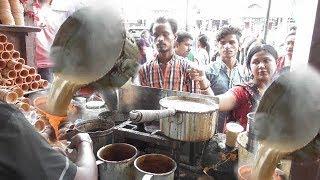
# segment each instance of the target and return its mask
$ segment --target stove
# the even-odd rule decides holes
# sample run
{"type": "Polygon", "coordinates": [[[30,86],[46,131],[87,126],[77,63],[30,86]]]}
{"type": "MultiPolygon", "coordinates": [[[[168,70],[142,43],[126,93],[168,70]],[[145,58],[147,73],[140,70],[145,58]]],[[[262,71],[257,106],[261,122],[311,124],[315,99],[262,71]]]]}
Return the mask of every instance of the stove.
{"type": "Polygon", "coordinates": [[[156,153],[163,154],[167,155],[171,157],[176,161],[178,166],[175,175],[175,179],[179,179],[179,177],[182,173],[182,169],[192,174],[202,174],[202,170],[195,159],[200,159],[201,153],[199,154],[196,150],[196,143],[188,142],[184,142],[176,140],[169,138],[164,135],[159,131],[149,132],[145,131],[144,124],[134,124],[128,120],[114,128],[113,133],[114,143],[119,143],[123,142],[131,144],[138,148],[141,154],[156,153]],[[186,151],[187,148],[190,151],[186,151]]]}
{"type": "MultiPolygon", "coordinates": [[[[114,127],[113,134],[113,142],[118,144],[122,142],[132,144],[139,150],[140,154],[157,153],[166,155],[172,158],[176,161],[178,166],[175,172],[175,179],[197,179],[204,174],[200,165],[200,162],[204,146],[206,142],[184,142],[172,139],[164,135],[154,126],[145,129],[144,124],[135,124],[128,120],[114,127]]],[[[119,90],[117,94],[117,98],[113,97],[113,99],[117,99],[116,111],[123,114],[127,114],[132,110],[138,109],[143,110],[155,110],[160,109],[159,99],[169,96],[183,96],[202,97],[211,98],[218,102],[216,97],[202,95],[198,94],[183,92],[160,89],[130,85],[119,90]]],[[[104,96],[105,100],[112,99],[107,92],[104,96]]]]}

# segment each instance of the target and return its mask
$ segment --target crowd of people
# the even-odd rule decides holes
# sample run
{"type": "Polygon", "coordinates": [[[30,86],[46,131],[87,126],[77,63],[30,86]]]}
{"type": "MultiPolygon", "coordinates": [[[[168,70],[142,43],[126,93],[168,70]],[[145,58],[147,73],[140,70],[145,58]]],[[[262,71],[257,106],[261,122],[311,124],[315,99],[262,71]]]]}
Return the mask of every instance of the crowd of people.
{"type": "MultiPolygon", "coordinates": [[[[221,98],[228,97],[223,95],[240,95],[235,92],[230,93],[233,88],[248,86],[250,84],[255,88],[252,82],[257,80],[257,75],[251,68],[250,63],[253,56],[251,51],[266,44],[263,39],[252,37],[241,38],[242,33],[240,29],[232,26],[227,26],[223,27],[217,32],[216,37],[209,37],[204,34],[193,37],[190,33],[183,31],[178,31],[178,23],[173,19],[162,17],[156,20],[152,25],[149,30],[142,31],[141,36],[137,41],[140,54],[138,61],[141,65],[138,75],[134,82],[139,85],[159,88],[196,93],[211,94],[217,95],[221,98]],[[215,45],[210,44],[210,39],[215,39],[215,45]]],[[[36,43],[36,50],[35,61],[39,72],[44,79],[52,81],[52,68],[53,64],[49,57],[50,45],[52,44],[54,37],[63,21],[76,10],[86,5],[86,3],[66,3],[60,0],[40,0],[39,20],[38,24],[43,30],[37,34],[36,43]]],[[[269,73],[271,79],[281,73],[288,71],[291,62],[295,38],[296,28],[293,28],[287,36],[284,43],[286,47],[286,53],[280,56],[272,54],[276,64],[274,72],[272,68],[269,73]]],[[[231,120],[237,120],[245,125],[246,118],[232,118],[234,112],[230,111],[230,105],[225,112],[220,112],[219,119],[217,126],[217,132],[223,132],[224,124],[231,120]]],[[[247,91],[248,99],[247,105],[251,111],[254,110],[254,106],[263,92],[260,87],[260,91],[250,90],[247,91]]],[[[234,105],[238,106],[239,102],[234,105]]]]}
{"type": "Polygon", "coordinates": [[[145,61],[140,61],[141,65],[135,81],[138,85],[171,90],[184,91],[192,93],[199,93],[218,96],[220,101],[219,105],[220,109],[219,119],[216,128],[216,132],[224,132],[225,124],[231,121],[239,122],[246,129],[247,121],[247,114],[255,109],[264,91],[275,77],[289,69],[292,57],[295,38],[295,29],[288,34],[286,38],[286,53],[282,56],[278,57],[278,52],[274,47],[265,43],[263,39],[255,38],[247,39],[246,43],[241,44],[241,29],[230,25],[221,28],[215,38],[218,51],[212,59],[210,59],[210,45],[207,35],[199,35],[197,38],[197,46],[198,50],[196,54],[191,55],[191,48],[194,38],[188,32],[178,31],[178,27],[177,22],[170,18],[160,17],[152,24],[148,38],[153,40],[149,46],[154,54],[143,60],[145,61]]]}
{"type": "MultiPolygon", "coordinates": [[[[140,52],[139,61],[141,65],[135,81],[138,85],[159,88],[218,96],[220,100],[219,107],[221,112],[215,132],[223,132],[225,124],[230,121],[235,121],[245,127],[247,123],[247,114],[255,109],[261,96],[276,74],[286,71],[290,65],[296,32],[292,32],[286,37],[287,54],[278,58],[278,52],[272,47],[259,40],[254,39],[250,42],[241,56],[239,57],[241,30],[232,26],[222,27],[216,37],[218,52],[211,56],[209,38],[214,38],[202,34],[195,38],[187,32],[178,32],[178,26],[176,21],[170,18],[160,17],[152,25],[150,32],[144,31],[137,42],[140,52]],[[189,53],[194,40],[197,40],[197,50],[195,54],[189,53]],[[242,61],[238,58],[243,56],[242,61]]],[[[88,134],[81,133],[73,137],[69,148],[77,149],[78,155],[72,162],[67,155],[55,150],[41,137],[27,121],[19,110],[7,104],[0,102],[0,135],[1,140],[0,157],[0,179],[97,179],[97,168],[92,148],[92,142],[88,134]],[[15,153],[9,152],[14,149],[15,153]]],[[[41,0],[43,17],[41,24],[43,31],[37,34],[36,63],[38,70],[42,77],[50,80],[53,65],[48,56],[50,47],[56,32],[63,21],[75,8],[71,11],[58,6],[58,1],[46,0],[41,0]],[[47,6],[54,6],[57,8],[46,9],[47,6]]]]}

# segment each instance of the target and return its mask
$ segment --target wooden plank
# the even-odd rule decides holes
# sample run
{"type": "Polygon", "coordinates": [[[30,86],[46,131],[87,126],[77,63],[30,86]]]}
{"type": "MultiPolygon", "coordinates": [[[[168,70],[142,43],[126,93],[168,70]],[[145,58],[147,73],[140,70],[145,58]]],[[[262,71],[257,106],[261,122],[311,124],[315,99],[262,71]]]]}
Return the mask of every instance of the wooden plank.
{"type": "MultiPolygon", "coordinates": [[[[305,66],[309,63],[316,66],[316,61],[319,61],[319,56],[314,56],[320,50],[314,49],[317,45],[316,40],[318,35],[318,42],[320,39],[319,32],[319,25],[320,17],[319,13],[320,9],[319,8],[318,1],[297,1],[296,4],[297,9],[296,13],[297,23],[297,31],[293,55],[291,62],[290,70],[298,70],[305,66]]],[[[320,69],[320,63],[318,65],[317,69],[320,69]]]]}
{"type": "MultiPolygon", "coordinates": [[[[320,50],[319,52],[320,44],[320,4],[318,0],[318,3],[316,13],[315,21],[313,29],[313,33],[311,43],[309,58],[309,63],[319,71],[320,71],[320,58],[319,60],[320,54],[320,50]]],[[[300,28],[299,25],[298,28],[300,28]]]]}
{"type": "MultiPolygon", "coordinates": [[[[37,32],[41,31],[41,28],[29,26],[14,26],[4,25],[0,25],[0,34],[3,34],[7,36],[9,42],[13,43],[16,50],[20,52],[20,57],[24,58],[26,60],[26,64],[29,64],[28,61],[34,61],[34,56],[35,52],[34,45],[30,44],[30,42],[29,42],[28,46],[32,45],[33,48],[27,47],[26,42],[26,38],[31,34],[36,34],[32,32],[37,32]]],[[[35,43],[33,42],[35,41],[31,42],[31,43],[35,43]]],[[[35,63],[30,63],[33,64],[35,63]]]]}
{"type": "Polygon", "coordinates": [[[25,33],[34,32],[40,32],[41,30],[42,29],[38,27],[28,26],[18,26],[6,25],[2,25],[1,23],[0,27],[0,31],[4,31],[17,32],[27,32],[25,33]]]}

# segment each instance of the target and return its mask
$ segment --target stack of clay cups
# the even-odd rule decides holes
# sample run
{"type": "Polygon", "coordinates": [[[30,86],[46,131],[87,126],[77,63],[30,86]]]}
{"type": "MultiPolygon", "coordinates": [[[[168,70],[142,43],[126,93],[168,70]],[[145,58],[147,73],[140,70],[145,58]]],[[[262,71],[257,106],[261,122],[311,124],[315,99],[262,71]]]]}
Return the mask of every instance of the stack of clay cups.
{"type": "Polygon", "coordinates": [[[23,97],[19,97],[17,101],[16,103],[15,101],[15,106],[19,108],[23,111],[28,112],[31,110],[31,106],[30,103],[31,105],[31,100],[28,98],[21,96],[23,97]]]}
{"type": "Polygon", "coordinates": [[[8,103],[13,103],[17,101],[18,97],[17,93],[12,91],[8,89],[0,88],[0,100],[8,103]]]}
{"type": "Polygon", "coordinates": [[[11,8],[10,5],[9,0],[1,0],[0,7],[0,20],[2,24],[9,25],[15,25],[15,21],[13,16],[11,12],[11,8]]]}
{"type": "Polygon", "coordinates": [[[15,106],[23,111],[28,112],[30,111],[30,99],[28,98],[23,97],[23,91],[20,87],[14,86],[10,87],[2,86],[4,87],[0,87],[0,99],[5,102],[14,104],[15,106]]]}
{"type": "Polygon", "coordinates": [[[32,90],[36,90],[39,88],[47,88],[48,84],[46,80],[41,79],[41,75],[37,74],[36,69],[25,64],[25,60],[20,57],[20,53],[14,49],[14,45],[7,41],[7,37],[0,33],[0,73],[2,77],[2,81],[0,81],[0,85],[5,86],[18,86],[24,91],[32,90]]]}
{"type": "Polygon", "coordinates": [[[3,86],[1,87],[0,88],[0,100],[4,101],[5,102],[14,104],[17,107],[22,109],[23,111],[28,112],[30,111],[30,100],[27,100],[29,99],[23,97],[23,90],[19,87],[15,86],[9,87],[3,86]]]}
{"type": "Polygon", "coordinates": [[[15,23],[15,25],[19,25],[24,26],[25,22],[24,24],[24,9],[22,3],[21,4],[20,0],[9,0],[10,5],[11,9],[11,13],[12,13],[15,23]]]}
{"type": "Polygon", "coordinates": [[[1,85],[4,86],[11,86],[15,85],[15,80],[17,76],[17,74],[22,68],[22,64],[16,61],[11,57],[15,57],[20,56],[19,52],[15,51],[14,50],[14,45],[11,43],[7,41],[7,37],[5,35],[1,34],[0,35],[0,67],[2,80],[3,80],[1,85]]]}

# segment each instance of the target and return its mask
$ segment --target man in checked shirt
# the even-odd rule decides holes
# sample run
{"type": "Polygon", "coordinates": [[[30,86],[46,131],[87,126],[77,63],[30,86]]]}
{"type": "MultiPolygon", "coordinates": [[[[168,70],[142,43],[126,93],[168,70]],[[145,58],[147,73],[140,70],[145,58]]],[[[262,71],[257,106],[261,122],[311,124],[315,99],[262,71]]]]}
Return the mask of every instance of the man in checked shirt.
{"type": "Polygon", "coordinates": [[[151,34],[153,34],[155,43],[159,54],[157,55],[155,59],[148,62],[141,66],[138,76],[139,80],[139,85],[157,88],[173,90],[189,92],[196,93],[201,93],[201,90],[209,89],[210,85],[209,81],[194,81],[190,79],[189,72],[194,66],[191,62],[186,59],[175,54],[174,45],[176,37],[177,27],[177,23],[172,19],[168,19],[163,17],[159,17],[153,25],[151,34]]]}

